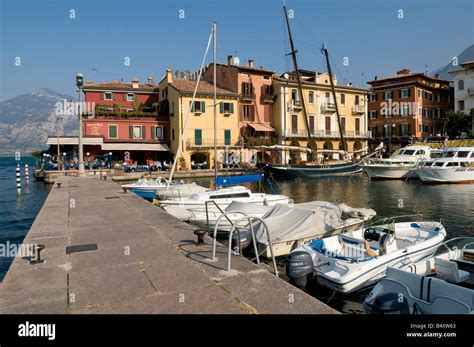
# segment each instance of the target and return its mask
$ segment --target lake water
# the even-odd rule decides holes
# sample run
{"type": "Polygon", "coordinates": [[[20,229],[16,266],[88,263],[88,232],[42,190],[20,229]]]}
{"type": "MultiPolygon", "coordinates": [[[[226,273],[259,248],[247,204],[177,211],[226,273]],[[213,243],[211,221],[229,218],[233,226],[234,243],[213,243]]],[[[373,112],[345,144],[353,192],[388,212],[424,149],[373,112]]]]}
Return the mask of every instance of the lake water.
{"type": "MultiPolygon", "coordinates": [[[[16,182],[16,166],[18,162],[14,158],[4,157],[0,157],[0,239],[0,243],[5,245],[7,241],[18,244],[22,242],[41,208],[50,190],[51,186],[34,180],[33,173],[36,161],[34,157],[22,157],[20,162],[21,166],[21,170],[22,186],[21,195],[17,195],[16,182]],[[24,171],[24,166],[27,162],[29,166],[29,183],[27,186],[24,171]]],[[[13,259],[0,256],[0,281],[3,279],[13,259]]]]}
{"type": "MultiPolygon", "coordinates": [[[[292,180],[278,181],[274,185],[278,193],[287,195],[297,203],[317,200],[321,200],[336,203],[345,203],[353,207],[369,207],[375,210],[379,216],[386,217],[411,214],[422,214],[424,220],[441,221],[447,231],[447,239],[460,236],[469,236],[474,237],[474,184],[444,185],[430,185],[424,184],[419,180],[388,180],[384,181],[378,180],[371,181],[364,173],[350,177],[337,177],[309,180],[292,180]]],[[[309,293],[340,311],[347,313],[363,313],[362,303],[369,291],[348,295],[338,295],[332,296],[332,292],[324,288],[316,287],[307,289],[309,293]]],[[[195,179],[196,183],[209,186],[213,179],[195,179]]]]}

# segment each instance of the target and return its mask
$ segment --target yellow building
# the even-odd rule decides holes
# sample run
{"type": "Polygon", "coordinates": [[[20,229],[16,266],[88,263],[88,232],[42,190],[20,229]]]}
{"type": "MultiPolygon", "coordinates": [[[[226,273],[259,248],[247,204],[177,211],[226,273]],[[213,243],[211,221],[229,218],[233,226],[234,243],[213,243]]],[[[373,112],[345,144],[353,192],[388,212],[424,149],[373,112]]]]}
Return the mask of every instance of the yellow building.
{"type": "MultiPolygon", "coordinates": [[[[189,112],[188,122],[182,140],[182,146],[180,156],[184,159],[178,160],[178,167],[192,168],[192,163],[197,164],[207,163],[207,168],[213,168],[214,156],[214,93],[213,84],[206,81],[200,81],[194,104],[191,105],[193,93],[198,82],[189,78],[174,78],[172,69],[168,68],[166,75],[160,82],[159,86],[160,92],[160,108],[168,110],[170,122],[170,149],[173,154],[177,153],[179,144],[179,138],[185,124],[186,116],[189,112]]],[[[222,163],[238,157],[239,126],[237,104],[238,94],[223,88],[217,88],[217,154],[218,161],[222,163]]]]}
{"type": "MultiPolygon", "coordinates": [[[[312,148],[312,151],[326,149],[338,150],[343,148],[341,141],[334,101],[332,95],[329,74],[300,70],[303,88],[303,95],[306,108],[312,143],[308,144],[308,136],[295,72],[273,77],[273,89],[276,94],[276,101],[273,108],[274,126],[279,136],[279,144],[312,148]]],[[[367,112],[367,96],[370,90],[346,85],[338,84],[334,75],[337,103],[347,145],[346,149],[350,153],[367,147],[367,141],[370,136],[368,129],[367,112]]],[[[290,158],[308,160],[306,153],[288,152],[282,157],[287,163],[290,158]]],[[[338,159],[338,154],[333,154],[332,159],[338,159]]]]}

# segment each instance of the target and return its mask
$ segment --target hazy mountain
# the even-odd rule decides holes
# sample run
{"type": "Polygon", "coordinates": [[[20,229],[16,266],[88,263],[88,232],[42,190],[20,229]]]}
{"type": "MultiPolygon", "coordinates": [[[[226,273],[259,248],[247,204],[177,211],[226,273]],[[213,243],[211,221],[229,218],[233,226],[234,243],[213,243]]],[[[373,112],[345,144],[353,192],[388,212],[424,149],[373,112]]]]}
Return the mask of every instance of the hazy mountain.
{"type": "MultiPolygon", "coordinates": [[[[32,149],[45,149],[47,136],[56,134],[56,117],[54,113],[56,102],[62,102],[65,98],[68,102],[76,99],[68,95],[61,94],[49,89],[45,88],[31,93],[22,95],[0,102],[0,155],[11,155],[16,151],[20,151],[27,155],[32,149]]],[[[72,134],[77,133],[77,117],[73,116],[61,116],[60,127],[60,134],[72,134]]]]}
{"type": "Polygon", "coordinates": [[[457,56],[458,58],[458,65],[457,66],[453,65],[453,61],[451,61],[447,64],[446,65],[439,68],[430,73],[429,75],[433,77],[434,75],[438,73],[439,74],[441,79],[452,81],[452,77],[449,73],[450,71],[454,71],[460,69],[459,63],[464,63],[470,61],[474,61],[474,44],[465,49],[462,53],[457,56]]]}

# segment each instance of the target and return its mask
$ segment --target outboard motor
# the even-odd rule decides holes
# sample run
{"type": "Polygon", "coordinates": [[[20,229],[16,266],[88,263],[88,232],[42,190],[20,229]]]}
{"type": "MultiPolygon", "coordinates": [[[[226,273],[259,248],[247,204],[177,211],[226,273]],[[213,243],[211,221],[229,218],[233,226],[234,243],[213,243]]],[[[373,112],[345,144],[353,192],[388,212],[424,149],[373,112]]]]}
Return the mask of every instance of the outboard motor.
{"type": "Polygon", "coordinates": [[[313,273],[313,261],[310,254],[304,251],[296,251],[289,254],[285,261],[286,269],[286,273],[289,278],[294,282],[297,287],[301,288],[305,288],[307,284],[308,279],[313,273]]]}
{"type": "Polygon", "coordinates": [[[386,315],[391,314],[410,314],[409,304],[405,297],[400,295],[396,293],[389,293],[379,296],[381,297],[376,298],[371,306],[371,313],[376,314],[386,315]]]}
{"type": "MultiPolygon", "coordinates": [[[[247,248],[250,244],[252,241],[252,236],[250,230],[245,229],[240,231],[240,238],[241,244],[240,248],[243,250],[247,248]]],[[[238,233],[235,229],[232,236],[232,249],[238,249],[239,238],[238,233]]]]}

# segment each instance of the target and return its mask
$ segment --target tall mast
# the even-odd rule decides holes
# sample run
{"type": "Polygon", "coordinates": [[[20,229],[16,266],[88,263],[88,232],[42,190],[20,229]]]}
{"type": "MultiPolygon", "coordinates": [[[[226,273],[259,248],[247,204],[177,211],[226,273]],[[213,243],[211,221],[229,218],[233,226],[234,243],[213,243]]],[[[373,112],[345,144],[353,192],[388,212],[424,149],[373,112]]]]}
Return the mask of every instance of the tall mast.
{"type": "Polygon", "coordinates": [[[297,52],[295,49],[291,33],[291,28],[290,28],[288,16],[285,4],[283,7],[288,31],[291,50],[291,54],[296,74],[297,78],[299,93],[301,99],[302,107],[305,122],[306,130],[307,130],[308,144],[311,140],[311,131],[309,125],[306,108],[304,98],[301,79],[297,62],[296,54],[297,52]]]}
{"type": "Polygon", "coordinates": [[[321,49],[325,57],[328,72],[331,86],[332,94],[334,101],[336,111],[339,130],[342,144],[343,144],[343,149],[346,153],[347,151],[347,145],[344,137],[342,125],[338,107],[335,88],[333,78],[330,62],[329,61],[328,52],[325,45],[324,43],[321,49]]]}
{"type": "Polygon", "coordinates": [[[217,103],[216,88],[217,90],[216,83],[216,23],[214,20],[213,27],[213,80],[214,88],[213,86],[214,92],[214,104],[213,108],[214,114],[214,177],[217,178],[217,120],[216,111],[217,103]]]}

